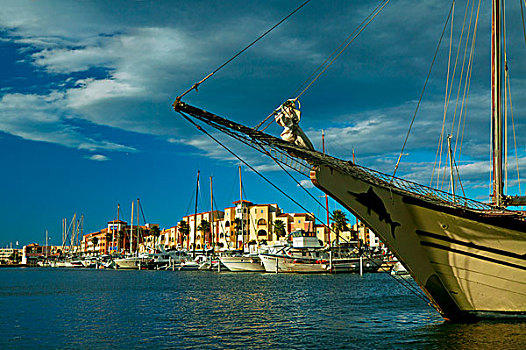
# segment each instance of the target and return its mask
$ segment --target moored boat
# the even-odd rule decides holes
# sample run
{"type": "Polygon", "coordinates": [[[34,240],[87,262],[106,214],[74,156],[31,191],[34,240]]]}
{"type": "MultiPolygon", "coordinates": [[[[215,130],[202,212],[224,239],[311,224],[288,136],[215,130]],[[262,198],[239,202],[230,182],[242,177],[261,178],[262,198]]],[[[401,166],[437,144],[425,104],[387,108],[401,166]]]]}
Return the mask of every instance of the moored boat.
{"type": "Polygon", "coordinates": [[[281,242],[274,245],[270,246],[267,252],[260,253],[259,256],[266,272],[289,273],[324,273],[328,272],[325,263],[329,260],[329,256],[324,248],[313,232],[307,232],[303,230],[296,230],[291,233],[292,239],[292,244],[285,242],[281,242]]]}
{"type": "Polygon", "coordinates": [[[265,272],[265,267],[264,267],[258,254],[247,254],[249,255],[235,256],[223,256],[219,257],[221,262],[229,271],[234,272],[265,272]]]}

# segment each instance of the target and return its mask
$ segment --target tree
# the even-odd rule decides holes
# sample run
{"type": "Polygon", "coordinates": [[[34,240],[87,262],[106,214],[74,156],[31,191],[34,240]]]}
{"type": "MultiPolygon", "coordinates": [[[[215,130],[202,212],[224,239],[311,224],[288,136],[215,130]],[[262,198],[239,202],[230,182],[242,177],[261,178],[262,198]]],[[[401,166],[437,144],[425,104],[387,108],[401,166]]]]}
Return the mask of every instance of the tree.
{"type": "Polygon", "coordinates": [[[96,247],[97,246],[99,242],[99,238],[95,236],[94,238],[93,236],[91,240],[93,245],[94,246],[93,251],[95,251],[96,247]]]}
{"type": "Polygon", "coordinates": [[[182,220],[181,220],[178,225],[178,230],[181,234],[183,238],[181,240],[181,245],[186,237],[187,241],[188,243],[189,241],[188,237],[190,232],[190,227],[186,221],[182,220]]]}
{"type": "Polygon", "coordinates": [[[334,210],[332,214],[333,224],[333,228],[336,234],[336,241],[338,245],[338,242],[339,244],[340,232],[349,230],[347,222],[348,222],[346,215],[342,210],[338,209],[334,210]]]}
{"type": "Polygon", "coordinates": [[[117,238],[118,242],[117,246],[118,244],[119,249],[123,249],[124,241],[125,234],[123,230],[122,229],[118,231],[118,233],[117,238]]]}
{"type": "Polygon", "coordinates": [[[153,248],[155,249],[155,243],[160,235],[160,231],[159,227],[155,226],[152,226],[150,229],[150,233],[154,238],[154,244],[153,248]]]}
{"type": "Polygon", "coordinates": [[[283,237],[286,235],[286,231],[284,222],[281,220],[275,220],[274,222],[274,226],[273,230],[276,235],[278,238],[279,240],[279,237],[283,237]]]}
{"type": "Polygon", "coordinates": [[[110,249],[110,246],[113,246],[113,240],[112,242],[113,237],[113,233],[111,232],[107,232],[105,236],[106,240],[106,249],[110,249]]]}
{"type": "Polygon", "coordinates": [[[239,218],[235,218],[232,222],[235,227],[236,234],[239,235],[241,231],[242,227],[242,220],[239,218]]]}
{"type": "Polygon", "coordinates": [[[208,220],[203,219],[200,223],[197,228],[197,230],[201,231],[201,234],[205,243],[207,241],[209,241],[203,238],[207,236],[210,231],[210,224],[208,220]]]}

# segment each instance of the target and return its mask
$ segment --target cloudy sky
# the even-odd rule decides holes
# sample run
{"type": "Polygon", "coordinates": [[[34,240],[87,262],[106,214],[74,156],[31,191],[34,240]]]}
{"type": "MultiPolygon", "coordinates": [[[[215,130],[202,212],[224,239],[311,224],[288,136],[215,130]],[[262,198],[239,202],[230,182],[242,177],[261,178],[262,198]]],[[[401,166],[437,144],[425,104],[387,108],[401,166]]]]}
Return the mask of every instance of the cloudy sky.
{"type": "MultiPolygon", "coordinates": [[[[216,206],[225,207],[238,198],[238,162],[176,114],[171,106],[175,97],[208,74],[301,4],[303,1],[36,1],[4,1],[0,13],[0,142],[3,169],[0,173],[0,244],[42,242],[48,229],[53,244],[61,244],[61,219],[84,214],[84,232],[99,230],[117,215],[117,203],[122,205],[121,217],[129,221],[132,200],[140,197],[146,220],[167,227],[175,225],[183,216],[192,213],[197,169],[201,171],[200,211],[210,210],[209,179],[212,175],[216,206]]],[[[449,2],[392,0],[317,82],[301,97],[303,127],[317,148],[321,148],[321,130],[325,130],[327,151],[332,155],[350,160],[353,148],[358,163],[392,174],[451,5],[449,2]]],[[[296,96],[298,88],[380,2],[373,1],[313,0],[300,11],[186,97],[184,101],[250,126],[255,125],[285,100],[296,96]]],[[[463,86],[459,87],[460,74],[466,75],[478,3],[455,2],[450,72],[450,99],[444,132],[463,137],[456,156],[465,190],[471,197],[487,200],[489,176],[489,0],[481,1],[468,101],[462,106],[463,86]],[[461,109],[467,122],[457,126],[461,109]]],[[[449,23],[398,172],[400,176],[429,185],[443,120],[451,28],[449,23]]],[[[507,19],[507,44],[518,159],[521,175],[526,173],[524,126],[520,119],[525,109],[525,49],[519,8],[512,8],[507,19]]],[[[230,140],[218,136],[254,166],[296,198],[301,205],[323,218],[323,210],[271,163],[230,140]]],[[[279,203],[286,211],[304,211],[245,168],[243,172],[245,196],[256,203],[279,203]]],[[[517,190],[516,166],[510,168],[509,193],[517,190]]],[[[510,164],[517,163],[510,130],[510,164]]],[[[281,131],[274,125],[267,130],[276,136],[281,131]]],[[[314,197],[322,194],[311,189],[314,197]]]]}

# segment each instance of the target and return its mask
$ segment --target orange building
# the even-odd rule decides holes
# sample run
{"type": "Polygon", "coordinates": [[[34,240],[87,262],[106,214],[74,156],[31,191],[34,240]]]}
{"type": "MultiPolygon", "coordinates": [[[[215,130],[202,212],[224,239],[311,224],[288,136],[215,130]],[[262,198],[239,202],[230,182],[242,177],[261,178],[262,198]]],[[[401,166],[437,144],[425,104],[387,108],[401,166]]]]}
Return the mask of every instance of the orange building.
{"type": "Polygon", "coordinates": [[[131,247],[131,251],[136,251],[140,243],[144,242],[144,238],[148,233],[150,229],[146,226],[133,226],[133,232],[132,227],[122,220],[112,220],[107,223],[107,227],[99,231],[84,235],[81,244],[81,248],[84,254],[112,254],[125,252],[129,252],[131,247]]]}

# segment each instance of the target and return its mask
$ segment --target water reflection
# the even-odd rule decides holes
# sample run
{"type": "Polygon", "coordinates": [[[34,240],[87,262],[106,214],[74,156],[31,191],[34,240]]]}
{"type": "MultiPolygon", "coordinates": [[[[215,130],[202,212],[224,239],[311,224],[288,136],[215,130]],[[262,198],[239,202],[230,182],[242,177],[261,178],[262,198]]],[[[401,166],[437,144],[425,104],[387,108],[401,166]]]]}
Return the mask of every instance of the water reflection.
{"type": "Polygon", "coordinates": [[[515,321],[511,320],[486,320],[473,323],[462,323],[458,324],[445,322],[427,327],[422,329],[422,336],[427,339],[428,343],[434,345],[438,348],[461,349],[526,349],[526,321],[520,320],[515,321]]]}

